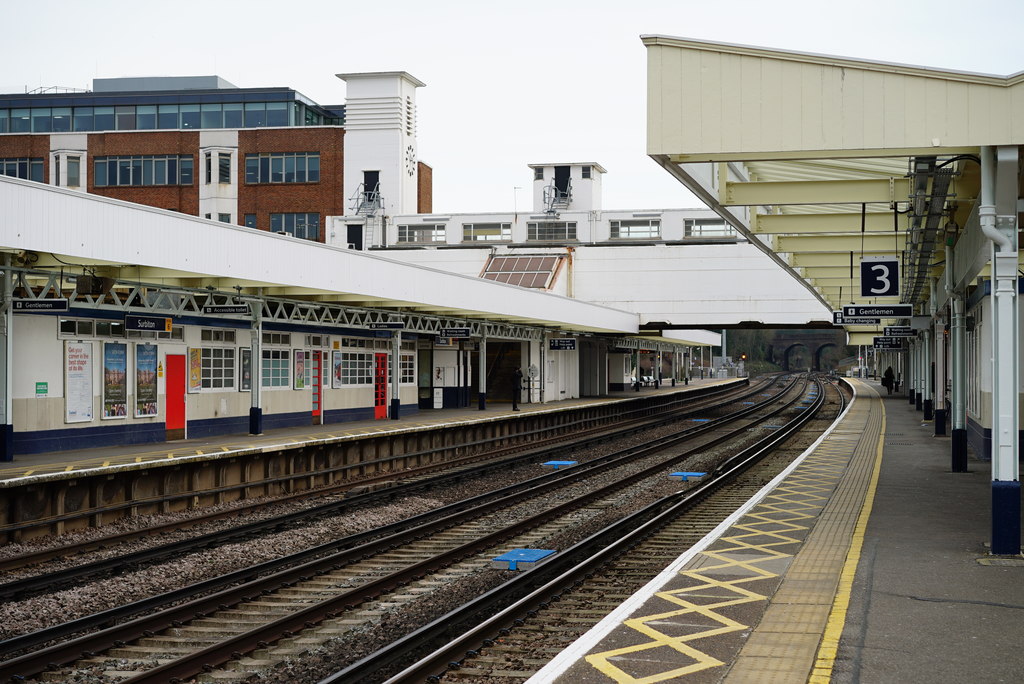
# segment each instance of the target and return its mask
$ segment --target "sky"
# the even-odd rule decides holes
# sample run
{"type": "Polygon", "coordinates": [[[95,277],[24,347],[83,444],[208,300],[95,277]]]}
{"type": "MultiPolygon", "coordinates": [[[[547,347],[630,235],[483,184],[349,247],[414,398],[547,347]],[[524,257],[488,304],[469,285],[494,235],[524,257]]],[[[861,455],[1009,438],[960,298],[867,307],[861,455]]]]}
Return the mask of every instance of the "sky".
{"type": "Polygon", "coordinates": [[[701,206],[699,202],[646,155],[646,51],[639,36],[656,34],[1000,75],[1024,71],[1024,3],[1019,0],[862,0],[851,2],[790,0],[546,1],[379,0],[291,3],[266,0],[178,0],[168,3],[110,0],[1,0],[6,60],[0,70],[0,92],[15,93],[50,86],[89,88],[95,77],[218,75],[239,87],[290,86],[320,104],[343,104],[346,86],[335,74],[368,71],[407,71],[427,85],[418,91],[418,157],[433,168],[434,212],[510,211],[530,204],[532,179],[528,163],[597,162],[605,168],[602,206],[606,209],[651,209],[701,206]]]}

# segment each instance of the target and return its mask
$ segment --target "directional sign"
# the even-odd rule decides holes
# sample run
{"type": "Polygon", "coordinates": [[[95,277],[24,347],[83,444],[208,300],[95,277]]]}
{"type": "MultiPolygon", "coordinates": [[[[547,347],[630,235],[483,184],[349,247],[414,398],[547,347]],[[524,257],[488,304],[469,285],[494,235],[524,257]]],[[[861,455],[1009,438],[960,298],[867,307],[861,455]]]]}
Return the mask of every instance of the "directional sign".
{"type": "Polygon", "coordinates": [[[917,333],[911,328],[907,326],[884,326],[884,337],[890,337],[911,338],[917,336],[917,333]]]}
{"type": "Polygon", "coordinates": [[[576,350],[576,338],[551,338],[549,341],[549,350],[576,350]]]}
{"type": "Polygon", "coordinates": [[[400,322],[372,322],[368,324],[369,329],[376,330],[400,330],[404,328],[404,323],[400,322]]]}
{"type": "Polygon", "coordinates": [[[877,318],[859,317],[849,317],[844,315],[842,311],[834,311],[833,313],[834,325],[877,325],[881,320],[877,318]]]}
{"type": "Polygon", "coordinates": [[[903,342],[901,338],[887,337],[873,337],[873,347],[876,349],[903,349],[903,342]]]}
{"type": "Polygon", "coordinates": [[[861,297],[899,297],[899,259],[895,256],[883,256],[881,257],[865,257],[860,261],[861,297]]]}
{"type": "Polygon", "coordinates": [[[247,315],[250,313],[248,304],[235,305],[207,305],[203,306],[203,314],[240,314],[247,315]]]}
{"type": "Polygon", "coordinates": [[[899,305],[859,306],[843,306],[843,313],[844,319],[848,317],[891,318],[910,318],[913,314],[913,306],[909,304],[897,304],[899,305]]]}
{"type": "Polygon", "coordinates": [[[468,327],[461,327],[457,328],[451,327],[453,328],[441,328],[438,334],[439,337],[454,338],[466,338],[470,337],[470,331],[468,327]]]}
{"type": "Polygon", "coordinates": [[[12,299],[12,310],[16,312],[25,311],[69,311],[69,300],[65,298],[59,299],[12,299]]]}

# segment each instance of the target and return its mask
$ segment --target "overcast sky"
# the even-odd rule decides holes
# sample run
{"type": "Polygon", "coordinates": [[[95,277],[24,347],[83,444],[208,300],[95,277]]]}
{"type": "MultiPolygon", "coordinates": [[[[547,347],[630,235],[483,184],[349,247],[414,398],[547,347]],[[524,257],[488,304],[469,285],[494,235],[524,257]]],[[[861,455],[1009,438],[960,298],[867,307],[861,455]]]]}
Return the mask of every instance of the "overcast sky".
{"type": "Polygon", "coordinates": [[[511,211],[517,195],[520,209],[531,201],[529,163],[589,161],[604,165],[604,209],[644,209],[697,206],[697,201],[645,155],[646,51],[638,36],[658,34],[1003,75],[1024,71],[1024,0],[859,0],[855,2],[775,0],[558,1],[511,0],[501,3],[482,0],[288,2],[263,0],[179,0],[169,3],[110,0],[3,0],[5,62],[0,70],[0,92],[20,92],[46,86],[90,88],[93,77],[217,74],[239,87],[288,86],[321,104],[344,103],[345,85],[335,73],[404,70],[427,84],[418,93],[420,159],[433,167],[435,212],[511,211]]]}

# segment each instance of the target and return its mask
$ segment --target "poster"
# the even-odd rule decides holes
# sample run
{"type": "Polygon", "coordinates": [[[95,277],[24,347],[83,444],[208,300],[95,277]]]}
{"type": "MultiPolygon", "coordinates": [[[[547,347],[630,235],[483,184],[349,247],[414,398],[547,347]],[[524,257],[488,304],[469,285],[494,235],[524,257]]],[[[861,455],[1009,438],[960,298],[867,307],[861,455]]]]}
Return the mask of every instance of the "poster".
{"type": "Polygon", "coordinates": [[[127,414],[127,345],[122,343],[103,343],[103,418],[124,418],[127,414]]]}
{"type": "Polygon", "coordinates": [[[189,348],[188,352],[189,356],[188,361],[188,382],[187,389],[188,393],[197,393],[201,390],[202,384],[202,371],[201,348],[189,348]]]}
{"type": "Polygon", "coordinates": [[[306,352],[302,350],[294,350],[294,389],[305,389],[305,368],[306,352]]]}
{"type": "Polygon", "coordinates": [[[151,344],[135,344],[135,417],[155,416],[158,412],[157,383],[157,345],[151,344]]]}
{"type": "Polygon", "coordinates": [[[342,351],[333,351],[332,366],[332,372],[331,387],[337,389],[342,387],[342,351]]]}
{"type": "Polygon", "coordinates": [[[66,341],[65,346],[65,423],[89,422],[93,420],[93,375],[92,358],[93,348],[91,342],[76,342],[66,341]]]}
{"type": "Polygon", "coordinates": [[[251,391],[252,387],[252,349],[243,347],[239,348],[240,370],[239,387],[241,391],[251,391]]]}

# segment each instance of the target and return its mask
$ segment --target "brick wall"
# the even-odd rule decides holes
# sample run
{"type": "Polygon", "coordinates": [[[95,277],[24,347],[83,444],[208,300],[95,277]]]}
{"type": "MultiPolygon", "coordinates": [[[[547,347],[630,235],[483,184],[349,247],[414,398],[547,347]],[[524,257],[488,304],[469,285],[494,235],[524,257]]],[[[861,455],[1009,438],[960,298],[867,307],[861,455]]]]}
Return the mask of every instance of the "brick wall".
{"type": "Polygon", "coordinates": [[[244,214],[255,214],[257,229],[270,230],[270,213],[319,213],[321,229],[320,242],[324,241],[323,227],[327,215],[344,215],[345,199],[343,195],[343,154],[344,130],[339,127],[298,127],[285,129],[244,129],[239,131],[239,170],[238,211],[239,223],[244,223],[244,214]],[[245,185],[245,154],[279,152],[314,152],[320,151],[320,181],[316,183],[288,183],[245,185]]]}
{"type": "Polygon", "coordinates": [[[199,213],[198,181],[200,170],[198,155],[199,137],[198,131],[155,131],[150,132],[116,133],[95,133],[88,136],[88,163],[92,165],[95,157],[102,156],[178,154],[193,156],[194,177],[192,186],[98,187],[93,186],[94,174],[90,165],[88,192],[117,199],[195,215],[199,213]]]}
{"type": "Polygon", "coordinates": [[[418,162],[417,213],[428,214],[433,212],[432,205],[432,168],[422,162],[418,162]]]}
{"type": "Polygon", "coordinates": [[[0,157],[7,158],[39,158],[43,159],[44,175],[44,182],[49,183],[50,179],[49,172],[50,135],[5,135],[0,137],[0,157]]]}

